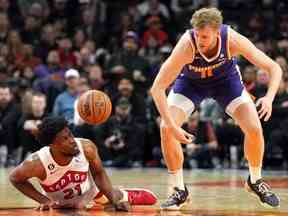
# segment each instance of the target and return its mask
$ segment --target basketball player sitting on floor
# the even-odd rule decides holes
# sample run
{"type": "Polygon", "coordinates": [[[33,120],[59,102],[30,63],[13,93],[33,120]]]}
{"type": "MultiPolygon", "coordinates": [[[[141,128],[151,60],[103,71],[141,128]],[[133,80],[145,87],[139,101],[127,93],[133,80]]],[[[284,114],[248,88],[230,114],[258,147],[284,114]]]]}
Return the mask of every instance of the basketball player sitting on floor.
{"type": "Polygon", "coordinates": [[[113,188],[109,179],[101,163],[95,144],[88,139],[74,138],[68,127],[67,122],[63,117],[46,117],[38,127],[39,130],[37,136],[40,143],[47,145],[38,151],[34,153],[20,165],[14,169],[10,175],[10,181],[17,189],[30,198],[36,201],[40,204],[37,210],[44,210],[56,208],[85,208],[88,204],[100,202],[100,198],[102,204],[109,201],[117,210],[124,211],[129,211],[132,205],[152,205],[156,203],[157,199],[153,193],[145,189],[125,189],[125,190],[113,188]],[[29,181],[33,177],[37,178],[43,190],[43,193],[37,191],[29,181]]]}

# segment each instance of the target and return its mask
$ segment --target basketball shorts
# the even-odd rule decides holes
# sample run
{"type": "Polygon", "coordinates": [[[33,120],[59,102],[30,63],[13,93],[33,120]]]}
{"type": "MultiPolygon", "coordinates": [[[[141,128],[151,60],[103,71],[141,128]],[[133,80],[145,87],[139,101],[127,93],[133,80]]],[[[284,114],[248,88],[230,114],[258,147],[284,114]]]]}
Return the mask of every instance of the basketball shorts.
{"type": "Polygon", "coordinates": [[[188,116],[192,113],[196,106],[199,106],[202,101],[206,98],[212,98],[217,101],[219,105],[223,108],[228,115],[232,116],[232,115],[238,106],[244,103],[253,103],[252,99],[244,87],[244,86],[238,73],[232,75],[225,79],[217,81],[211,84],[200,85],[188,78],[184,77],[177,78],[168,96],[168,106],[175,106],[183,110],[188,116]]]}

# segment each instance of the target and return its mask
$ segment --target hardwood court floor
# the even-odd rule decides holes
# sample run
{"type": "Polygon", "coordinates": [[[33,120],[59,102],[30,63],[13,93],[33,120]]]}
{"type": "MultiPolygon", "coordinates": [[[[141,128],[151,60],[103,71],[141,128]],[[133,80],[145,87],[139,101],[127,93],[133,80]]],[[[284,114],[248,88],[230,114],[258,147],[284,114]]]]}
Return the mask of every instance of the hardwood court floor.
{"type": "MultiPolygon", "coordinates": [[[[0,169],[0,215],[15,216],[13,215],[46,216],[62,216],[66,215],[77,216],[116,216],[154,216],[158,215],[177,216],[268,216],[288,216],[288,172],[265,172],[264,175],[273,188],[279,195],[281,199],[281,207],[278,209],[267,209],[261,206],[255,198],[244,191],[243,186],[244,181],[247,175],[247,171],[231,170],[202,170],[184,171],[185,181],[189,188],[191,195],[191,202],[180,211],[163,212],[159,210],[159,202],[154,206],[144,207],[140,206],[134,207],[132,212],[126,213],[113,212],[111,209],[104,212],[101,207],[93,209],[79,211],[58,210],[42,212],[37,212],[32,209],[36,204],[22,195],[11,186],[7,177],[10,170],[0,169]]],[[[152,190],[159,197],[160,203],[166,196],[166,187],[167,181],[165,169],[135,169],[123,170],[109,169],[107,171],[115,186],[124,187],[144,187],[152,190]]]]}

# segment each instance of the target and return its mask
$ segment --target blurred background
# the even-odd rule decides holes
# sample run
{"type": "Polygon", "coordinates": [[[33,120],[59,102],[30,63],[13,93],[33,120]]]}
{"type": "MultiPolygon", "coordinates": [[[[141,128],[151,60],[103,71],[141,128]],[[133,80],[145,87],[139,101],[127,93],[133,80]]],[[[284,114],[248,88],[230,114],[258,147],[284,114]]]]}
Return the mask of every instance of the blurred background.
{"type": "MultiPolygon", "coordinates": [[[[263,124],[266,142],[266,150],[263,169],[288,169],[288,86],[288,67],[287,63],[288,49],[288,1],[282,0],[129,0],[0,0],[0,166],[10,167],[19,164],[26,156],[42,147],[36,140],[34,135],[42,118],[48,115],[64,115],[75,135],[93,140],[97,146],[104,165],[108,167],[164,167],[160,146],[159,125],[159,115],[149,93],[149,89],[163,62],[171,52],[179,37],[190,27],[189,21],[194,11],[202,7],[214,6],[219,8],[223,13],[225,23],[246,36],[259,48],[278,62],[283,70],[284,76],[273,106],[273,114],[271,120],[263,124]],[[86,125],[75,112],[75,102],[80,95],[91,88],[105,91],[110,97],[113,104],[113,114],[107,122],[99,126],[86,125]]],[[[237,125],[218,106],[213,100],[207,99],[202,103],[197,112],[193,113],[183,127],[196,136],[195,143],[183,146],[185,154],[185,168],[190,169],[203,168],[216,169],[231,168],[236,169],[246,168],[247,164],[243,156],[243,135],[237,125]]],[[[267,74],[240,58],[239,63],[244,83],[249,92],[259,98],[265,94],[269,78],[267,74]]]]}

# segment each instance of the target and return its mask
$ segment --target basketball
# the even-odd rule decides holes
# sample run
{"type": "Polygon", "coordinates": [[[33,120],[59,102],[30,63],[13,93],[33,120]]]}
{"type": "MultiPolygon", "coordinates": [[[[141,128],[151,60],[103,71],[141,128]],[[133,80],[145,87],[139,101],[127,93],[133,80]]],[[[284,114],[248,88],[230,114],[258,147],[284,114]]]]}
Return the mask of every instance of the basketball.
{"type": "Polygon", "coordinates": [[[79,115],[84,121],[90,124],[100,124],[105,122],[109,117],[111,113],[112,109],[112,104],[110,98],[104,92],[96,90],[90,90],[81,95],[78,101],[77,108],[79,115]]]}

